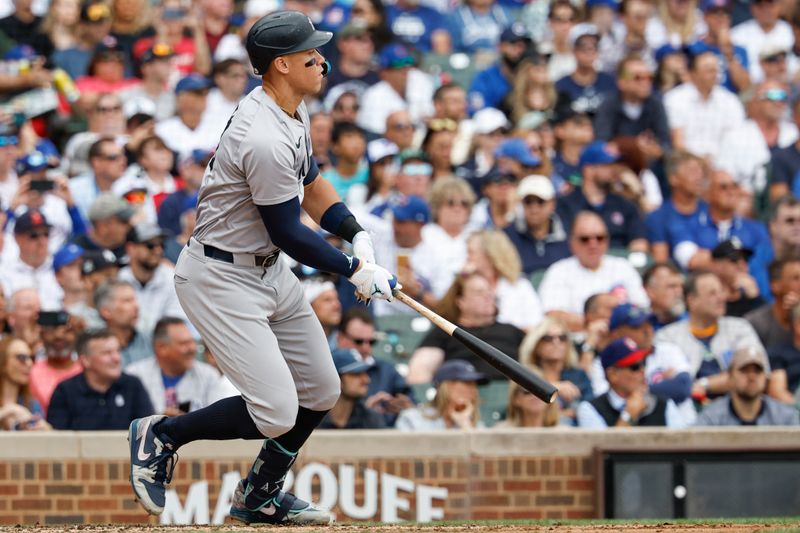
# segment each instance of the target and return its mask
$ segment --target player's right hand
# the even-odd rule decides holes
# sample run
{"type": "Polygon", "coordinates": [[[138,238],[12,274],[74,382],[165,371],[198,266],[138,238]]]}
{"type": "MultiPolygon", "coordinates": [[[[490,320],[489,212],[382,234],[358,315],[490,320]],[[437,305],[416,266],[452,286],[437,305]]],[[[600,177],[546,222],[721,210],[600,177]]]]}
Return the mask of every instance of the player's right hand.
{"type": "Polygon", "coordinates": [[[389,301],[393,300],[392,290],[400,287],[395,276],[381,266],[371,263],[365,261],[361,261],[357,271],[348,279],[356,288],[356,295],[367,301],[373,298],[381,299],[389,301]]]}

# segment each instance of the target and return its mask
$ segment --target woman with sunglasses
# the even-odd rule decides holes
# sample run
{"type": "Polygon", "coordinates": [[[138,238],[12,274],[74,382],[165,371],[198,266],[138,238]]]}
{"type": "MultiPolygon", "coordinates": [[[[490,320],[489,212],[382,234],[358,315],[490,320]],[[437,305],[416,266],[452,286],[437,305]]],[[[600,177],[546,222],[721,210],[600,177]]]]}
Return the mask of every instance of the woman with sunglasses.
{"type": "Polygon", "coordinates": [[[0,340],[0,430],[46,430],[51,429],[50,425],[44,420],[41,406],[33,397],[29,388],[30,374],[34,359],[31,349],[26,342],[15,337],[8,336],[0,340]]]}
{"type": "MultiPolygon", "coordinates": [[[[508,403],[506,410],[506,418],[492,427],[498,429],[543,427],[554,427],[559,425],[559,409],[556,403],[546,403],[516,383],[511,380],[509,388],[508,403]]],[[[536,374],[542,376],[542,371],[535,367],[528,367],[536,374]]]]}
{"type": "Polygon", "coordinates": [[[454,120],[447,118],[436,118],[429,121],[427,125],[427,130],[421,146],[422,150],[428,155],[431,164],[433,168],[432,180],[454,176],[454,169],[451,162],[454,143],[457,135],[458,123],[454,120]]]}
{"type": "Polygon", "coordinates": [[[567,327],[559,320],[551,317],[547,317],[528,333],[520,346],[519,361],[524,365],[534,370],[541,369],[542,376],[558,388],[558,409],[561,420],[569,425],[575,425],[575,409],[580,401],[593,399],[593,394],[590,379],[582,368],[578,367],[578,353],[569,338],[567,327]]]}

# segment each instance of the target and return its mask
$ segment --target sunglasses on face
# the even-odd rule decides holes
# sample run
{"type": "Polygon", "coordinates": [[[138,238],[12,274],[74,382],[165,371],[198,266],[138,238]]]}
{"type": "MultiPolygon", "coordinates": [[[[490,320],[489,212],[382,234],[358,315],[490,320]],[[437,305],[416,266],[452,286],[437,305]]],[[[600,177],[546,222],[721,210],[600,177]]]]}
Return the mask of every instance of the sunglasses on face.
{"type": "Polygon", "coordinates": [[[595,241],[599,244],[605,243],[608,237],[607,235],[600,234],[596,235],[588,235],[576,236],[577,240],[582,244],[587,244],[593,241],[595,241]]]}
{"type": "Polygon", "coordinates": [[[759,100],[765,100],[775,102],[787,102],[788,96],[785,90],[777,88],[773,88],[766,91],[759,95],[759,100]]]}
{"type": "Polygon", "coordinates": [[[652,81],[654,77],[651,73],[637,73],[635,74],[627,74],[625,79],[631,80],[636,82],[647,81],[652,81]]]}
{"type": "Polygon", "coordinates": [[[449,207],[457,207],[469,208],[470,204],[467,200],[463,199],[460,200],[451,198],[446,200],[445,204],[449,207]]]}
{"type": "Polygon", "coordinates": [[[32,240],[37,240],[41,238],[49,238],[49,233],[48,231],[44,231],[38,232],[34,231],[34,232],[29,233],[28,232],[27,237],[32,240]]]}
{"type": "Polygon", "coordinates": [[[427,163],[418,163],[416,164],[409,164],[402,167],[402,173],[408,176],[430,176],[432,173],[432,166],[427,163]]]}
{"type": "Polygon", "coordinates": [[[33,363],[35,359],[33,355],[27,354],[17,354],[14,356],[18,362],[22,364],[33,363]]]}
{"type": "Polygon", "coordinates": [[[18,143],[18,137],[14,135],[10,135],[12,136],[0,136],[0,147],[11,146],[16,146],[18,143]]]}
{"type": "Polygon", "coordinates": [[[98,157],[99,158],[106,161],[110,161],[111,162],[116,161],[123,157],[123,155],[119,153],[113,153],[111,154],[99,154],[98,157]]]}
{"type": "Polygon", "coordinates": [[[396,59],[390,61],[387,67],[390,69],[398,69],[415,66],[415,61],[413,57],[407,55],[407,57],[396,59]]]}
{"type": "Polygon", "coordinates": [[[564,343],[568,340],[568,336],[564,333],[556,335],[547,334],[542,336],[540,340],[543,342],[551,343],[557,341],[564,343]]]}
{"type": "Polygon", "coordinates": [[[358,112],[360,108],[361,107],[357,104],[349,105],[336,104],[333,109],[336,111],[340,112],[345,111],[351,111],[358,112]]]}
{"type": "Polygon", "coordinates": [[[534,196],[530,195],[525,197],[522,201],[525,206],[540,206],[544,205],[548,202],[541,198],[534,196]]]}
{"type": "Polygon", "coordinates": [[[397,123],[390,125],[391,130],[392,129],[399,130],[408,130],[413,129],[413,125],[410,123],[397,123]]]}
{"type": "Polygon", "coordinates": [[[765,58],[762,60],[766,63],[773,64],[781,63],[785,61],[786,59],[786,54],[784,53],[780,53],[765,58]]]}
{"type": "Polygon", "coordinates": [[[373,338],[360,338],[350,337],[353,342],[358,345],[366,345],[373,346],[377,343],[377,339],[373,338]]]}
{"type": "Polygon", "coordinates": [[[151,241],[143,243],[141,244],[144,246],[150,251],[152,251],[158,249],[163,249],[164,245],[164,242],[160,240],[156,241],[151,241]]]}
{"type": "Polygon", "coordinates": [[[443,119],[432,119],[428,125],[429,129],[435,132],[444,131],[456,131],[459,125],[452,119],[445,118],[443,119]]]}
{"type": "Polygon", "coordinates": [[[117,105],[115,106],[100,106],[96,108],[95,109],[96,112],[106,114],[104,113],[120,112],[122,111],[122,107],[121,105],[117,105]]]}
{"type": "Polygon", "coordinates": [[[633,372],[637,372],[643,369],[644,368],[644,364],[640,362],[638,362],[621,368],[625,368],[633,372]]]}

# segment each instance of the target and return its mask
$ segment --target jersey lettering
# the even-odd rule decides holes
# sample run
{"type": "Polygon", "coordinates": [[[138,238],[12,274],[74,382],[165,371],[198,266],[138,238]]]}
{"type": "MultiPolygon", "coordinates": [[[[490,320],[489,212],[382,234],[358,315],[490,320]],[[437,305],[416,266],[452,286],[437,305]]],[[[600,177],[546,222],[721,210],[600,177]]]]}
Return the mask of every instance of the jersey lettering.
{"type": "MultiPolygon", "coordinates": [[[[221,140],[228,128],[229,128],[239,106],[237,105],[230,117],[222,133],[221,132],[220,140],[217,145],[215,152],[218,151],[221,140]]],[[[210,171],[213,171],[215,162],[216,152],[209,161],[209,167],[210,171]]]]}

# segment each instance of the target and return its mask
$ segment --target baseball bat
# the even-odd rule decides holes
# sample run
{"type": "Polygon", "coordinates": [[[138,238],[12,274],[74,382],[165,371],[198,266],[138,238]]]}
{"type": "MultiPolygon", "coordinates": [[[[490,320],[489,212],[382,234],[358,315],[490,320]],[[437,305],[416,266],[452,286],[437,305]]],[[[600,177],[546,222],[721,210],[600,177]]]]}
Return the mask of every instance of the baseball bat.
{"type": "Polygon", "coordinates": [[[458,340],[478,356],[509,378],[545,402],[550,404],[554,401],[558,391],[555,386],[535,374],[508,355],[493,346],[462,329],[399,290],[395,290],[394,294],[395,298],[413,309],[449,335],[458,340]]]}

